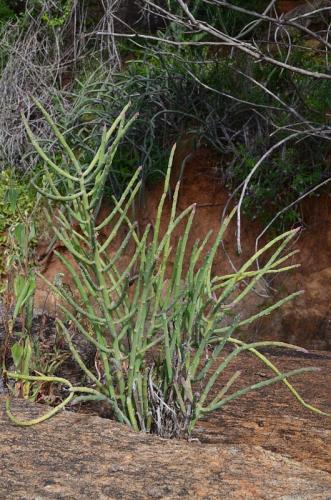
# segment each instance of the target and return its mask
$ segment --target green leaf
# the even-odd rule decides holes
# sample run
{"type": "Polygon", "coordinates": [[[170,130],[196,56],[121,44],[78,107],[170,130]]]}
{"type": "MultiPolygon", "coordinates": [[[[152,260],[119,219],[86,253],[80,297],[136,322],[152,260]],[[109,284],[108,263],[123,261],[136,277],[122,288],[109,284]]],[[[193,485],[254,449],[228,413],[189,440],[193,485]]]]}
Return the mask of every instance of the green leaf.
{"type": "Polygon", "coordinates": [[[24,287],[26,281],[23,275],[19,275],[15,277],[14,284],[14,288],[15,298],[17,302],[18,298],[21,294],[24,287]]]}
{"type": "Polygon", "coordinates": [[[26,245],[26,236],[25,227],[23,223],[17,223],[14,229],[14,235],[17,242],[21,250],[25,250],[24,249],[26,245]]]}
{"type": "Polygon", "coordinates": [[[25,341],[25,344],[23,354],[23,366],[22,373],[25,375],[29,375],[32,355],[32,348],[31,343],[29,338],[27,337],[25,341]]]}
{"type": "Polygon", "coordinates": [[[5,195],[5,199],[7,203],[9,203],[11,211],[14,212],[16,211],[18,198],[19,198],[19,192],[17,188],[10,188],[6,191],[5,195]]]}
{"type": "Polygon", "coordinates": [[[15,278],[14,287],[16,299],[16,303],[15,308],[13,315],[14,320],[16,319],[20,311],[25,304],[28,300],[33,294],[36,286],[36,280],[34,276],[30,276],[27,280],[21,275],[15,278]]]}
{"type": "Polygon", "coordinates": [[[11,351],[11,352],[14,364],[17,369],[19,368],[23,355],[24,350],[22,345],[18,342],[17,342],[12,346],[11,351]]]}

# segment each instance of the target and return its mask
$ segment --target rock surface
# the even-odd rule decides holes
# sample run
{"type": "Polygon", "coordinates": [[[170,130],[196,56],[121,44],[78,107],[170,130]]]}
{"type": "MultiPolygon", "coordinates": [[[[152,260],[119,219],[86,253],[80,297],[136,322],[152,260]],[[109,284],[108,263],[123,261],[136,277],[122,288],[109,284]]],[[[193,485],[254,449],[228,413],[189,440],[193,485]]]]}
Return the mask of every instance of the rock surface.
{"type": "MultiPolygon", "coordinates": [[[[4,412],[4,397],[0,397],[0,498],[13,499],[86,499],[92,497],[98,499],[188,498],[265,499],[330,499],[331,485],[331,419],[311,414],[294,401],[283,386],[274,386],[270,389],[245,397],[200,424],[195,434],[199,441],[167,441],[150,435],[136,434],[120,424],[92,415],[74,413],[67,411],[35,427],[21,428],[11,425],[4,412]]],[[[331,379],[331,355],[324,353],[294,356],[286,352],[281,356],[271,354],[272,360],[282,368],[313,365],[321,367],[321,373],[310,373],[297,379],[296,387],[306,399],[317,404],[324,410],[331,409],[328,402],[331,379]]],[[[246,382],[266,375],[265,370],[251,356],[241,360],[246,382]]],[[[13,404],[13,413],[26,417],[36,416],[46,408],[17,399],[13,404]]]]}

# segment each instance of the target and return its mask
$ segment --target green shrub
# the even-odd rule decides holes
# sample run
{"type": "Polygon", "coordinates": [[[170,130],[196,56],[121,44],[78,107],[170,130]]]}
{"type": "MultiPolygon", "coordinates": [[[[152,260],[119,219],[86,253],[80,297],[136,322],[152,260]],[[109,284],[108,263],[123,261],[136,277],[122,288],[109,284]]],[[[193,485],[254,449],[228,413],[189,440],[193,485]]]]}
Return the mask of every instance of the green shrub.
{"type": "MultiPolygon", "coordinates": [[[[225,47],[174,45],[167,43],[214,42],[209,35],[193,32],[170,22],[164,31],[156,34],[159,40],[131,39],[118,42],[116,46],[124,62],[122,70],[116,76],[102,63],[103,70],[94,70],[101,65],[102,50],[75,66],[77,73],[83,66],[73,93],[62,92],[55,98],[55,90],[46,104],[52,116],[57,116],[67,140],[75,151],[80,151],[80,161],[89,163],[101,139],[103,125],[110,125],[128,100],[132,100],[132,109],[140,115],[120,145],[107,185],[110,192],[120,196],[135,170],[136,163],[143,165],[143,179],[153,181],[164,178],[166,161],[173,143],[186,134],[194,136],[196,145],[206,144],[232,160],[230,164],[220,161],[219,173],[231,192],[242,183],[253,166],[266,151],[289,132],[292,125],[307,132],[276,151],[265,160],[251,180],[242,208],[251,217],[259,216],[265,223],[273,218],[274,214],[330,177],[330,164],[326,159],[330,150],[327,132],[319,134],[313,131],[329,125],[331,81],[316,80],[269,65],[261,64],[237,53],[229,54],[225,47]],[[274,92],[288,107],[283,106],[257,84],[265,85],[268,91],[274,92]],[[292,109],[303,118],[299,121],[288,109],[292,109]]],[[[326,72],[327,57],[323,50],[310,50],[303,34],[294,33],[290,50],[280,36],[281,44],[270,54],[275,58],[308,70],[326,72]]],[[[201,0],[190,2],[190,7],[199,18],[233,36],[239,33],[254,17],[223,6],[209,4],[201,0]]],[[[47,16],[40,39],[43,40],[49,23],[62,23],[70,11],[71,0],[65,0],[50,5],[47,16]]],[[[11,159],[12,164],[20,157],[17,168],[26,167],[29,155],[23,156],[25,140],[24,134],[13,135],[9,141],[3,140],[3,152],[9,142],[13,145],[5,154],[16,152],[11,159]]],[[[278,218],[278,231],[301,218],[295,205],[291,211],[278,218]]],[[[267,26],[263,23],[250,34],[262,50],[266,50],[267,26]]],[[[5,65],[10,49],[12,35],[6,33],[7,45],[0,53],[0,71],[5,65]]],[[[250,1],[249,9],[260,13],[265,7],[265,1],[250,1]]],[[[177,0],[162,2],[171,10],[180,11],[177,0]]],[[[37,25],[43,2],[34,2],[37,25]]],[[[232,5],[247,8],[247,2],[236,0],[232,5]]],[[[16,29],[16,38],[27,28],[16,29]]],[[[19,131],[14,119],[12,132],[19,131]]],[[[70,38],[63,30],[63,41],[70,38]]],[[[42,95],[45,90],[40,88],[35,91],[42,95]]],[[[3,121],[8,129],[8,120],[6,115],[3,121]]],[[[15,101],[12,106],[15,110],[19,104],[15,101]]],[[[22,94],[28,95],[27,89],[23,88],[22,94]]],[[[52,34],[61,32],[50,28],[52,34]]],[[[38,115],[33,126],[38,126],[38,115]]]]}
{"type": "MultiPolygon", "coordinates": [[[[0,250],[0,279],[6,274],[8,270],[13,264],[12,260],[17,252],[17,248],[10,239],[10,231],[14,234],[17,227],[25,220],[29,217],[35,205],[36,197],[36,191],[32,188],[28,179],[21,176],[16,175],[13,169],[8,168],[0,172],[0,250]]],[[[4,284],[0,282],[0,292],[3,288],[4,284]]],[[[35,237],[32,234],[30,241],[35,237]]],[[[32,231],[32,226],[29,227],[32,231]]]]}
{"type": "Polygon", "coordinates": [[[6,22],[10,19],[14,17],[15,14],[13,10],[11,9],[6,0],[0,0],[0,24],[6,22]]]}
{"type": "MultiPolygon", "coordinates": [[[[6,370],[6,365],[9,359],[17,372],[28,378],[35,373],[42,373],[47,376],[52,376],[58,370],[60,365],[68,358],[68,354],[60,348],[60,342],[55,341],[48,346],[43,337],[45,326],[41,321],[37,329],[34,321],[34,300],[36,288],[36,278],[34,266],[30,259],[31,234],[33,234],[33,222],[29,220],[29,224],[17,223],[10,239],[15,240],[16,252],[13,256],[10,263],[10,275],[1,297],[2,319],[2,325],[5,331],[5,335],[1,347],[2,366],[0,372],[0,377],[6,370]],[[14,307],[10,306],[14,300],[14,307]]],[[[46,387],[32,380],[18,380],[14,386],[9,386],[10,393],[32,401],[41,400],[51,403],[57,398],[52,392],[50,387],[46,387]]]]}
{"type": "Polygon", "coordinates": [[[292,253],[284,256],[283,251],[297,231],[290,231],[274,239],[244,264],[238,272],[228,276],[212,277],[212,265],[226,229],[235,211],[228,217],[212,240],[210,234],[202,241],[197,241],[190,253],[187,244],[195,213],[195,204],[181,212],[177,211],[179,182],[172,196],[172,207],[167,229],[163,236],[160,231],[164,203],[168,195],[173,148],[155,223],[140,234],[135,223],[130,221],[130,210],[141,186],[138,168],[119,200],[113,197],[113,209],[103,221],[97,223],[96,219],[107,177],[120,142],[135,119],[125,120],[126,107],[108,130],[104,129],[101,142],[90,164],[81,164],[48,114],[39,106],[57,138],[70,167],[67,171],[48,157],[34,137],[25,120],[29,136],[36,150],[45,163],[45,188],[38,190],[50,201],[46,215],[51,225],[56,220],[55,234],[69,252],[74,261],[57,253],[75,285],[74,293],[64,286],[61,274],[49,285],[61,299],[60,308],[71,326],[57,318],[58,327],[67,339],[72,354],[88,382],[85,386],[76,387],[68,380],[59,377],[33,376],[22,373],[6,373],[7,378],[36,383],[58,383],[67,386],[68,395],[63,402],[41,418],[22,422],[11,414],[9,399],[6,413],[18,425],[31,425],[51,417],[67,404],[88,401],[107,401],[116,419],[137,431],[154,432],[165,437],[184,436],[191,433],[198,420],[244,394],[280,381],[284,382],[294,395],[307,407],[286,378],[312,369],[304,367],[282,374],[258,349],[268,345],[294,347],[280,342],[257,342],[248,344],[232,337],[237,328],[267,314],[297,294],[288,297],[248,318],[232,317],[233,307],[243,299],[263,276],[288,270],[294,266],[281,266],[292,253]],[[274,376],[252,385],[230,390],[242,373],[237,371],[225,382],[219,394],[211,394],[216,382],[236,357],[246,350],[254,354],[274,372],[274,376]],[[98,355],[98,369],[87,368],[71,339],[73,329],[95,347],[98,355]],[[122,228],[127,234],[113,254],[107,251],[122,228]],[[120,267],[121,255],[130,244],[134,249],[124,271],[120,267]],[[261,269],[252,269],[255,258],[272,252],[261,269]],[[106,225],[111,228],[109,236],[102,242],[97,235],[106,225]],[[181,223],[182,237],[175,245],[172,234],[181,223]],[[170,279],[165,279],[171,256],[173,264],[170,279]],[[209,251],[204,252],[209,239],[213,241],[209,251]],[[184,266],[184,258],[188,256],[188,266],[184,266]],[[56,184],[50,172],[58,178],[56,184]]]}
{"type": "MultiPolygon", "coordinates": [[[[250,23],[256,19],[255,16],[233,10],[226,7],[201,0],[194,0],[189,3],[190,10],[196,18],[203,22],[207,23],[231,36],[237,36],[250,23]]],[[[266,7],[266,2],[263,0],[251,0],[247,6],[247,0],[232,0],[231,4],[235,6],[240,7],[253,12],[258,12],[262,13],[266,7]]],[[[167,4],[169,11],[173,13],[182,14],[182,10],[179,6],[177,0],[169,0],[167,4]]]]}
{"type": "MultiPolygon", "coordinates": [[[[3,200],[0,204],[1,212],[1,254],[0,283],[1,327],[6,331],[1,343],[1,353],[2,371],[6,371],[6,363],[10,359],[16,370],[24,376],[28,376],[34,373],[41,373],[52,375],[67,356],[56,343],[46,349],[40,334],[44,328],[43,322],[37,329],[34,321],[34,300],[36,285],[34,250],[36,242],[37,226],[40,230],[40,199],[36,195],[36,191],[26,182],[26,178],[17,178],[10,169],[0,173],[3,200]]],[[[40,398],[49,402],[53,400],[53,396],[45,393],[42,385],[29,381],[18,381],[10,390],[15,394],[34,401],[40,398]]]]}
{"type": "MultiPolygon", "coordinates": [[[[73,130],[65,135],[73,148],[80,149],[82,157],[88,163],[101,137],[103,124],[111,124],[129,98],[132,102],[132,108],[139,116],[120,145],[109,179],[110,191],[120,194],[132,175],[136,164],[143,165],[143,180],[159,180],[165,173],[164,166],[172,144],[184,135],[194,136],[196,145],[208,145],[232,160],[230,164],[220,161],[219,176],[226,180],[228,189],[232,191],[243,182],[255,164],[266,151],[280,140],[290,134],[292,123],[301,116],[303,121],[293,127],[302,131],[302,136],[295,138],[277,150],[265,160],[251,180],[243,205],[244,212],[251,217],[260,217],[267,223],[276,212],[294,201],[330,176],[330,165],[327,159],[330,144],[326,133],[314,132],[327,124],[331,82],[316,80],[254,63],[249,58],[238,55],[232,59],[208,47],[174,46],[161,42],[139,42],[138,46],[125,40],[120,47],[126,58],[126,66],[119,74],[108,77],[105,73],[96,71],[78,82],[73,98],[71,114],[63,110],[62,130],[73,130]],[[283,106],[266,92],[259,83],[278,96],[287,106],[283,106]],[[288,109],[293,109],[295,114],[289,113],[288,109]]],[[[293,49],[289,62],[310,69],[322,70],[325,62],[313,56],[303,58],[299,49],[293,49]]],[[[158,36],[179,42],[187,40],[187,34],[180,28],[170,25],[165,33],[158,36]]],[[[286,227],[301,217],[295,206],[278,219],[278,229],[286,227]]]]}

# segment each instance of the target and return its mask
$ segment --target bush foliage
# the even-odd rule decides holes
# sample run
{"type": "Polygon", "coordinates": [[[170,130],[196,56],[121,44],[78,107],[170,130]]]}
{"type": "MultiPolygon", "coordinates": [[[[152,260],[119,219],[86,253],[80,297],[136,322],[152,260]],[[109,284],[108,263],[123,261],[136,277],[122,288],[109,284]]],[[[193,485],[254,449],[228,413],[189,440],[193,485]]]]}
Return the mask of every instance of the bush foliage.
{"type": "MultiPolygon", "coordinates": [[[[270,148],[288,135],[294,121],[299,114],[304,122],[317,129],[327,124],[331,81],[320,82],[298,75],[292,77],[277,69],[261,68],[245,58],[238,57],[232,62],[204,47],[170,47],[161,41],[154,46],[143,44],[137,48],[131,45],[131,53],[125,69],[109,80],[105,74],[97,71],[77,85],[71,113],[67,114],[62,122],[63,130],[71,130],[66,135],[72,146],[84,150],[87,162],[93,149],[100,139],[104,122],[110,124],[129,98],[139,116],[121,145],[110,176],[111,191],[120,193],[130,178],[137,164],[143,165],[144,179],[157,180],[164,174],[164,165],[172,143],[187,135],[194,137],[196,146],[209,145],[220,153],[219,175],[231,191],[243,182],[261,156],[270,148]],[[281,102],[277,101],[258,85],[268,85],[268,91],[273,92],[281,102]],[[230,162],[222,162],[222,157],[231,158],[230,162]],[[81,135],[75,133],[79,127],[81,135]],[[87,146],[85,138],[90,138],[87,146]]],[[[330,176],[330,164],[328,160],[329,139],[327,134],[311,131],[306,132],[303,126],[299,135],[273,152],[263,163],[251,181],[243,206],[245,212],[252,217],[261,216],[266,223],[274,213],[295,200],[330,176]]],[[[292,211],[285,213],[283,220],[285,227],[295,221],[300,214],[292,211]]],[[[320,69],[323,65],[314,58],[305,62],[304,67],[320,69]]],[[[177,31],[172,38],[179,40],[181,33],[177,31]]],[[[126,41],[123,51],[129,49],[126,41]]]]}
{"type": "MultiPolygon", "coordinates": [[[[219,174],[231,192],[240,186],[261,156],[278,142],[297,130],[299,134],[278,148],[264,160],[250,181],[242,206],[248,215],[269,221],[277,211],[294,203],[293,207],[278,218],[281,227],[288,227],[300,217],[294,202],[330,178],[329,145],[330,81],[311,78],[302,73],[286,71],[281,67],[257,61],[239,51],[215,44],[218,39],[205,32],[195,30],[169,19],[160,24],[161,30],[145,38],[149,18],[165,15],[140,0],[135,9],[145,21],[145,29],[134,30],[140,23],[127,27],[130,38],[99,36],[95,39],[84,35],[106,26],[112,30],[113,14],[121,18],[121,8],[118,12],[109,0],[99,10],[92,1],[81,7],[69,1],[44,3],[30,0],[26,5],[29,12],[15,27],[3,33],[4,46],[0,53],[0,62],[5,78],[0,83],[0,94],[13,111],[0,118],[1,168],[11,165],[23,170],[36,164],[31,160],[24,130],[20,125],[18,112],[22,105],[33,129],[49,141],[49,128],[42,129],[40,114],[30,101],[31,80],[38,83],[33,90],[55,118],[72,147],[87,164],[101,138],[104,124],[110,125],[129,99],[139,116],[121,145],[107,184],[110,191],[119,196],[131,178],[137,163],[143,165],[143,179],[157,180],[165,175],[165,164],[173,142],[188,134],[195,138],[195,145],[207,144],[220,153],[219,174]],[[21,53],[21,59],[27,61],[23,79],[17,81],[15,57],[31,43],[30,56],[21,53]],[[59,68],[67,75],[69,51],[75,59],[66,89],[60,88],[65,80],[59,68]],[[68,46],[73,19],[75,19],[77,39],[68,46]],[[61,62],[54,60],[53,44],[59,47],[61,62]],[[58,74],[49,74],[48,68],[52,63],[58,74]],[[32,43],[36,39],[44,40],[44,45],[32,43]]],[[[276,60],[310,71],[327,73],[328,59],[324,46],[308,45],[317,41],[304,29],[307,16],[298,21],[303,27],[290,27],[261,21],[254,13],[263,13],[266,7],[265,2],[259,0],[251,1],[248,9],[247,2],[237,0],[228,5],[196,0],[189,3],[193,15],[204,23],[221,31],[225,34],[255,45],[276,60]]],[[[177,0],[156,0],[155,6],[159,5],[184,21],[183,12],[177,0]]],[[[320,32],[327,23],[321,14],[318,18],[320,32]]],[[[50,140],[49,147],[56,155],[56,147],[50,140]]],[[[117,20],[116,31],[121,31],[122,24],[117,20]]]]}
{"type": "MultiPolygon", "coordinates": [[[[12,259],[18,251],[13,241],[13,236],[15,240],[15,233],[20,226],[27,220],[32,212],[36,202],[36,192],[31,186],[27,185],[27,181],[21,176],[17,175],[11,169],[7,169],[0,172],[0,278],[4,277],[6,273],[11,267],[13,263],[12,259]]],[[[0,283],[0,293],[3,288],[0,283]]],[[[31,240],[35,239],[32,235],[31,240]]]]}

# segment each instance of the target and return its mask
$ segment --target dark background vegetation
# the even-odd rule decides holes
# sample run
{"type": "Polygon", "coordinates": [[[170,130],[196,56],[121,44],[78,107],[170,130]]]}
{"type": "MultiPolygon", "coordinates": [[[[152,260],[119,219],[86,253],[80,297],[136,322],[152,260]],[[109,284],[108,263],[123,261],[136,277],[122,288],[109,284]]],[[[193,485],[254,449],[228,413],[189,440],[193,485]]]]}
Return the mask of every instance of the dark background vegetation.
{"type": "MultiPolygon", "coordinates": [[[[207,33],[190,31],[185,23],[179,24],[168,19],[164,11],[184,17],[177,0],[155,2],[165,10],[157,11],[142,1],[131,2],[65,1],[49,2],[0,0],[0,22],[3,31],[3,43],[0,49],[0,89],[2,96],[0,119],[0,168],[23,178],[26,184],[33,175],[41,183],[42,169],[26,140],[19,113],[23,110],[37,133],[44,139],[55,156],[59,154],[48,138],[48,131],[30,100],[30,94],[40,99],[65,132],[70,142],[88,161],[100,139],[103,127],[110,124],[127,102],[131,101],[131,113],[139,112],[139,117],[123,141],[109,180],[109,190],[118,195],[139,164],[143,166],[143,179],[152,182],[162,177],[171,146],[183,136],[192,135],[196,146],[207,145],[215,149],[226,161],[220,161],[219,174],[231,192],[240,186],[261,156],[276,143],[296,131],[302,134],[275,150],[263,163],[251,180],[243,204],[243,209],[250,216],[267,222],[280,210],[291,205],[277,220],[278,228],[287,227],[301,219],[295,201],[311,191],[316,195],[321,191],[313,189],[330,178],[329,142],[329,124],[331,109],[331,81],[311,78],[270,64],[258,63],[244,53],[223,46],[207,45],[218,41],[207,33]],[[17,65],[20,56],[26,60],[18,72],[17,65]],[[31,45],[29,54],[24,54],[24,47],[31,45]],[[125,33],[128,37],[108,35],[114,32],[118,35],[125,33]]],[[[254,43],[277,59],[310,71],[328,72],[328,58],[323,47],[304,31],[261,22],[253,29],[246,29],[257,20],[255,15],[222,7],[215,2],[189,1],[190,8],[195,17],[231,36],[254,43]]],[[[266,1],[259,0],[245,1],[235,0],[232,5],[260,13],[266,8],[266,1]]],[[[312,22],[313,29],[323,37],[328,28],[329,16],[324,12],[312,22]]]]}

